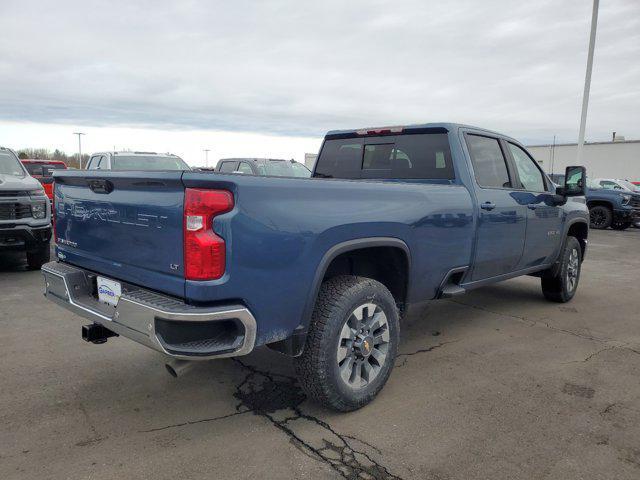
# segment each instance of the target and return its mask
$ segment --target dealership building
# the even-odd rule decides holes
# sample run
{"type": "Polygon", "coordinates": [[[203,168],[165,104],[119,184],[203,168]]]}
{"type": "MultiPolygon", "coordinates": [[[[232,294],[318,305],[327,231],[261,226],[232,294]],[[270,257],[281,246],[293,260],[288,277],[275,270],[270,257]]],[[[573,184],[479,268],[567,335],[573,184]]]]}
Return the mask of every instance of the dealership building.
{"type": "MultiPolygon", "coordinates": [[[[614,141],[585,143],[582,154],[582,163],[587,169],[588,175],[593,178],[613,178],[626,179],[632,181],[640,181],[640,140],[624,140],[623,138],[614,136],[614,141]]],[[[540,145],[526,147],[547,173],[563,173],[566,166],[575,165],[577,156],[577,143],[570,144],[540,145]]]]}

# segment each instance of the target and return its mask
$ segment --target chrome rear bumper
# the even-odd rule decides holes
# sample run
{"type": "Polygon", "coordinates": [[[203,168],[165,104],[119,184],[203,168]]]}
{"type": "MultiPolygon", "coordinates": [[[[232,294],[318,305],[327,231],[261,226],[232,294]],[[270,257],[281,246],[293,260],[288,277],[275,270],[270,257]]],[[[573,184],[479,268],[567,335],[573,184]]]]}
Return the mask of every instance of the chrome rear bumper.
{"type": "Polygon", "coordinates": [[[116,333],[176,359],[201,360],[245,355],[253,350],[256,336],[256,322],[250,311],[242,305],[229,305],[206,308],[189,305],[180,300],[122,282],[122,294],[116,307],[99,302],[95,293],[95,273],[60,262],[55,261],[45,264],[42,268],[45,283],[44,294],[47,298],[69,310],[116,333]]]}

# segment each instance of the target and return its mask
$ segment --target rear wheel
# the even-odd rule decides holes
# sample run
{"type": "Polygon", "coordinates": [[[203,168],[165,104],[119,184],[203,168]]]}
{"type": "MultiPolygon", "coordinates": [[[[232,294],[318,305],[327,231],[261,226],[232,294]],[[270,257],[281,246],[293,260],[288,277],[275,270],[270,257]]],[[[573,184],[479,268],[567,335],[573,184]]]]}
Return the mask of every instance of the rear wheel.
{"type": "Polygon", "coordinates": [[[362,407],[372,401],[385,384],[393,367],[399,340],[399,317],[394,298],[385,286],[372,279],[353,276],[338,276],[323,283],[315,307],[303,354],[294,361],[301,386],[308,396],[319,403],[339,411],[351,411],[362,407]]]}
{"type": "Polygon", "coordinates": [[[576,293],[580,276],[582,255],[580,245],[578,241],[575,237],[569,236],[566,240],[560,259],[560,266],[555,271],[551,271],[544,274],[541,279],[541,284],[543,293],[546,299],[552,301],[562,303],[570,301],[576,293]]]}
{"type": "Polygon", "coordinates": [[[39,270],[43,264],[50,261],[50,246],[48,241],[47,243],[41,246],[36,250],[31,251],[27,251],[26,255],[27,259],[28,268],[31,270],[39,270]]]}
{"type": "Polygon", "coordinates": [[[599,205],[589,208],[590,218],[590,227],[594,229],[605,229],[612,225],[612,214],[611,209],[605,206],[599,205]]]}

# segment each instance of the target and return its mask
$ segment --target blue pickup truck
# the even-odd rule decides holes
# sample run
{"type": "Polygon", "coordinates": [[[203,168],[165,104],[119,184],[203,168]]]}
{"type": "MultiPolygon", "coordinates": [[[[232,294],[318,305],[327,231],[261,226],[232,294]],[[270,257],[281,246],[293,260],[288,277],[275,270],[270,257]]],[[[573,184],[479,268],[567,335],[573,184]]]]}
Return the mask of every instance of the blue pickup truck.
{"type": "Polygon", "coordinates": [[[302,387],[310,398],[339,411],[355,410],[371,401],[387,382],[397,353],[401,320],[431,300],[463,294],[470,290],[521,275],[540,276],[543,295],[554,302],[567,302],[575,295],[587,244],[589,218],[584,196],[585,170],[581,167],[568,167],[566,185],[556,188],[520,143],[503,135],[478,128],[446,123],[329,132],[324,139],[312,179],[190,172],[56,171],[55,212],[57,260],[43,266],[46,297],[92,322],[83,327],[83,339],[99,344],[119,334],[171,357],[168,369],[177,374],[193,361],[244,355],[263,344],[293,357],[302,387]]]}
{"type": "MultiPolygon", "coordinates": [[[[594,229],[606,229],[610,227],[615,230],[624,230],[633,225],[640,226],[640,193],[628,190],[609,188],[606,185],[614,182],[599,182],[587,177],[585,195],[590,215],[590,227],[594,229]]],[[[565,179],[565,175],[553,174],[549,176],[555,183],[560,185],[564,183],[565,179]]]]}

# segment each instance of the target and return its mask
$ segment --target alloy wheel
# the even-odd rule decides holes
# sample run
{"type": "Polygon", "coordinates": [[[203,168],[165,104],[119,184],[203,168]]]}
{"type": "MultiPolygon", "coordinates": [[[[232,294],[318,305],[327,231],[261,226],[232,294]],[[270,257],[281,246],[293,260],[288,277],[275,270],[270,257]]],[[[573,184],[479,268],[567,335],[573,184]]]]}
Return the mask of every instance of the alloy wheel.
{"type": "Polygon", "coordinates": [[[575,290],[578,280],[580,266],[579,259],[579,252],[574,248],[571,252],[568,262],[566,272],[566,278],[567,288],[569,292],[573,292],[575,290]]]}
{"type": "Polygon", "coordinates": [[[388,355],[390,336],[387,317],[381,307],[372,303],[366,303],[355,308],[346,320],[341,330],[338,341],[336,357],[340,375],[345,384],[354,389],[360,389],[371,383],[383,369],[388,355]]]}

